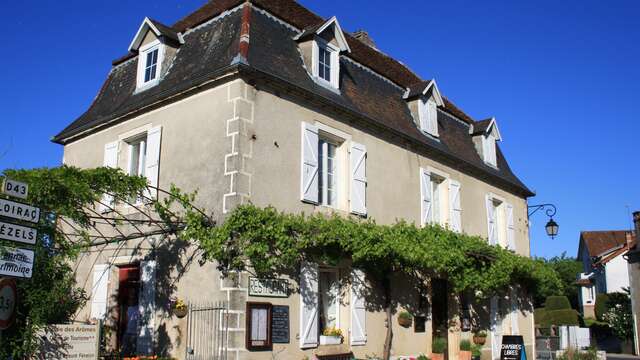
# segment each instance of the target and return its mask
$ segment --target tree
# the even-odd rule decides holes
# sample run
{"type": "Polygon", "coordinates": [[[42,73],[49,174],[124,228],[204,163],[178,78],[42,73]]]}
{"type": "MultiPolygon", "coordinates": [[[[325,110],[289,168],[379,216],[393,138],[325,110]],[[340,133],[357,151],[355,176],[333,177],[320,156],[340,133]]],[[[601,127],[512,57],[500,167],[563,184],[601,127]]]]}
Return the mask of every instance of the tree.
{"type": "Polygon", "coordinates": [[[577,274],[582,272],[582,263],[571,257],[567,257],[564,251],[560,256],[556,256],[549,259],[541,259],[548,266],[555,271],[562,283],[557,292],[545,294],[541,293],[534,299],[536,307],[543,306],[547,296],[557,295],[558,296],[566,296],[569,300],[573,309],[578,309],[579,304],[578,297],[578,288],[575,283],[577,274]]]}
{"type": "MultiPolygon", "coordinates": [[[[89,235],[96,212],[92,210],[96,203],[102,200],[103,193],[110,193],[117,197],[130,198],[139,194],[146,188],[146,178],[127,176],[120,170],[105,168],[84,170],[67,166],[26,170],[4,170],[1,176],[29,183],[29,196],[27,201],[35,206],[40,207],[43,214],[36,227],[39,235],[36,245],[32,247],[35,252],[35,260],[31,279],[17,279],[18,301],[16,305],[16,323],[9,329],[3,332],[0,341],[0,358],[23,358],[35,353],[38,345],[36,334],[48,324],[66,322],[87,299],[83,290],[77,287],[72,269],[70,265],[77,255],[91,240],[89,235]],[[64,231],[63,223],[74,224],[77,230],[72,237],[64,231]]],[[[16,246],[16,244],[0,240],[0,245],[16,246]]]]}
{"type": "Polygon", "coordinates": [[[608,294],[609,296],[607,303],[607,309],[603,316],[603,320],[607,322],[609,326],[620,340],[624,341],[633,338],[633,316],[631,306],[631,300],[628,292],[626,293],[618,292],[608,294]]]}

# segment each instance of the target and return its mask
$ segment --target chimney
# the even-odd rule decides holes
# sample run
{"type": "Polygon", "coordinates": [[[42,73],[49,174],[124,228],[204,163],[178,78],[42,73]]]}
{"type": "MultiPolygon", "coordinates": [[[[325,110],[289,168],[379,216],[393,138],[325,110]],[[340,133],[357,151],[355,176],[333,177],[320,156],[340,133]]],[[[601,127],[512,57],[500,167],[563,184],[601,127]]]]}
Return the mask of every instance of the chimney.
{"type": "Polygon", "coordinates": [[[352,34],[353,36],[354,37],[364,44],[377,50],[376,46],[373,40],[366,31],[361,29],[362,30],[358,30],[352,34]]]}
{"type": "Polygon", "coordinates": [[[632,213],[635,231],[636,244],[640,244],[638,241],[638,240],[640,236],[640,211],[636,211],[632,213]]]}

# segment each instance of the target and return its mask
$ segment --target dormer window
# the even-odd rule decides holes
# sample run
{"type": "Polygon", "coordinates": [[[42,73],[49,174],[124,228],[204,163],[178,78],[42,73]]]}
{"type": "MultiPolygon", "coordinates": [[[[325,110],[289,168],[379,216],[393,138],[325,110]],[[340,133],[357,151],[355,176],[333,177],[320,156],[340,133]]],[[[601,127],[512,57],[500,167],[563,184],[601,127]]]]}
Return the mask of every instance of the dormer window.
{"type": "Polygon", "coordinates": [[[438,106],[444,105],[440,92],[434,80],[429,80],[414,85],[408,88],[403,98],[408,102],[411,113],[418,128],[424,133],[434,138],[439,138],[438,121],[438,106]]]}
{"type": "Polygon", "coordinates": [[[327,42],[322,39],[319,39],[314,42],[314,65],[313,74],[316,79],[320,82],[335,88],[339,88],[339,49],[330,43],[327,42]]]}
{"type": "Polygon", "coordinates": [[[351,52],[345,37],[336,18],[333,17],[326,21],[307,28],[294,38],[299,44],[299,48],[303,58],[304,64],[312,79],[317,83],[322,86],[335,91],[340,87],[340,60],[339,56],[341,52],[351,52]]]}
{"type": "Polygon", "coordinates": [[[475,147],[481,157],[486,164],[497,168],[497,155],[496,142],[501,140],[501,136],[494,117],[486,120],[479,121],[473,124],[470,128],[470,132],[472,136],[475,147]]]}
{"type": "Polygon", "coordinates": [[[422,131],[431,135],[431,136],[438,137],[437,107],[436,101],[431,97],[430,98],[421,100],[419,104],[419,109],[420,127],[422,131]]]}
{"type": "Polygon", "coordinates": [[[171,28],[149,18],[145,18],[129,47],[129,51],[138,54],[137,61],[138,61],[137,72],[136,91],[144,90],[157,84],[164,75],[162,71],[173,58],[177,49],[184,41],[181,34],[176,32],[171,28]],[[166,60],[165,55],[169,57],[166,60]]]}

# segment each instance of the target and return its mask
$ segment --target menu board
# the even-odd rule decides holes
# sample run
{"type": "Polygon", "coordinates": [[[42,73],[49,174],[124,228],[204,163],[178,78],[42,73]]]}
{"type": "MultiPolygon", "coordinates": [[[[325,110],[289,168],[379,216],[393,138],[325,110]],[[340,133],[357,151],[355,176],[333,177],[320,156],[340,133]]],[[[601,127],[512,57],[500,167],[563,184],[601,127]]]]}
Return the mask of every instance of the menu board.
{"type": "Polygon", "coordinates": [[[272,343],[290,343],[289,307],[290,306],[286,306],[272,305],[272,319],[271,323],[272,327],[272,343]]]}

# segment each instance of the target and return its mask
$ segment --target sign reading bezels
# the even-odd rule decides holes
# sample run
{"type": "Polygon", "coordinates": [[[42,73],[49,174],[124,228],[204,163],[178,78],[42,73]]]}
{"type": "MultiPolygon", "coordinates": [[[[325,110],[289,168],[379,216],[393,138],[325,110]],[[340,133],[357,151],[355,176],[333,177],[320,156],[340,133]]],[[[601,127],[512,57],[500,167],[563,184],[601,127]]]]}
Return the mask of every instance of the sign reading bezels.
{"type": "Polygon", "coordinates": [[[514,336],[504,335],[502,338],[502,343],[500,357],[501,360],[526,360],[526,353],[523,338],[522,336],[514,336]]]}
{"type": "Polygon", "coordinates": [[[290,343],[290,337],[289,310],[289,306],[273,305],[272,308],[272,316],[271,320],[272,334],[272,343],[290,343]]]}

